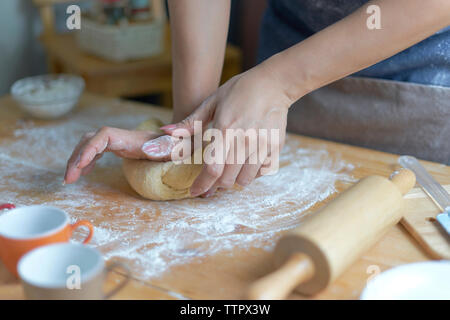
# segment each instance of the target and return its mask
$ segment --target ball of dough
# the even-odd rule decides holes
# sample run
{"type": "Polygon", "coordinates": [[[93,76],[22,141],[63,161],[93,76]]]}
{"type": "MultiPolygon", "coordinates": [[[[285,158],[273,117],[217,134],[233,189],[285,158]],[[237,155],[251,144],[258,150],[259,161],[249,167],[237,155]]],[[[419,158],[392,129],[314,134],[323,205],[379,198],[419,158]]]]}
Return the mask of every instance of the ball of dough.
{"type": "MultiPolygon", "coordinates": [[[[122,168],[126,179],[134,190],[143,197],[152,200],[170,200],[187,198],[191,197],[190,192],[190,188],[194,181],[200,173],[202,166],[201,164],[176,164],[173,162],[159,162],[147,160],[142,160],[124,159],[122,168]]],[[[139,125],[136,130],[149,130],[162,133],[159,128],[164,124],[157,119],[150,119],[139,125]]]]}

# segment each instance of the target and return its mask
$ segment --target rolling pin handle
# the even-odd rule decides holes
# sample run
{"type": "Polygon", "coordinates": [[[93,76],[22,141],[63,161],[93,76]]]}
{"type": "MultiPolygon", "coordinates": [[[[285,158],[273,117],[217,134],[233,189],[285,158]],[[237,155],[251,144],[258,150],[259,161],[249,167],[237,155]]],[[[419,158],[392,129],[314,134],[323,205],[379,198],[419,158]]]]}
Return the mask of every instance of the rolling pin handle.
{"type": "Polygon", "coordinates": [[[257,281],[250,287],[246,297],[251,300],[276,300],[285,298],[290,292],[300,284],[312,278],[314,274],[314,265],[311,259],[306,255],[302,253],[295,253],[276,271],[257,281]]]}
{"type": "Polygon", "coordinates": [[[404,195],[410,191],[414,186],[416,182],[416,178],[414,173],[411,170],[407,169],[402,169],[400,170],[395,172],[391,175],[390,180],[395,184],[402,194],[403,195],[404,195]]]}

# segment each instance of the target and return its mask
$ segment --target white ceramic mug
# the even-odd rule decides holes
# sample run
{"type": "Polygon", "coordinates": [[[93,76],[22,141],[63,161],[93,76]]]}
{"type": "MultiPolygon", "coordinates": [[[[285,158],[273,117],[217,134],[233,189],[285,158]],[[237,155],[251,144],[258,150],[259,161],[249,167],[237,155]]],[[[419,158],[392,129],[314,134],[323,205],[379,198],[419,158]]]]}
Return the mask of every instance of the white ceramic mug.
{"type": "Polygon", "coordinates": [[[18,272],[24,288],[25,295],[28,299],[71,300],[93,300],[107,299],[116,293],[125,286],[129,278],[129,270],[123,265],[117,262],[113,262],[106,266],[102,255],[95,249],[81,244],[69,243],[61,243],[44,246],[36,249],[23,256],[18,265],[18,272]],[[113,289],[109,292],[105,294],[103,290],[106,275],[118,266],[125,271],[126,275],[122,281],[113,289]]]}

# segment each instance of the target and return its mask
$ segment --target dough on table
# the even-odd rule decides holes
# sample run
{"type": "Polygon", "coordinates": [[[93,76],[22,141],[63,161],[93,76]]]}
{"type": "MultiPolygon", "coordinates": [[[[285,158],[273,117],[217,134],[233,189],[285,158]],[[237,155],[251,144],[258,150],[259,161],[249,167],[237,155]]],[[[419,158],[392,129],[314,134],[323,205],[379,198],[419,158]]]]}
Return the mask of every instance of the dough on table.
{"type": "MultiPolygon", "coordinates": [[[[173,162],[160,162],[145,160],[124,159],[122,168],[126,178],[133,189],[144,198],[155,200],[170,200],[187,198],[191,197],[190,192],[190,188],[194,181],[200,173],[202,168],[202,164],[176,164],[173,162]]],[[[163,124],[159,119],[149,119],[138,126],[136,130],[149,130],[162,133],[159,129],[163,124]]]]}

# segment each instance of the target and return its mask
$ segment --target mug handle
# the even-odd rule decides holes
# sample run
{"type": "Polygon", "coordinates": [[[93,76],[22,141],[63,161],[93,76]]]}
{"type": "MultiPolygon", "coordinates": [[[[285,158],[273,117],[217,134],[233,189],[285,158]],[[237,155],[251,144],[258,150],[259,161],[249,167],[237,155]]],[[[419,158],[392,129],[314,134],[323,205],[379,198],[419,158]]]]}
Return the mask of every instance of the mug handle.
{"type": "Polygon", "coordinates": [[[105,267],[105,271],[106,275],[115,270],[113,269],[119,268],[125,271],[124,278],[116,287],[112,289],[104,295],[104,299],[108,299],[110,298],[118,292],[125,287],[125,285],[129,282],[131,274],[130,269],[123,263],[118,261],[114,261],[110,263],[105,267]]]}
{"type": "Polygon", "coordinates": [[[3,203],[5,204],[0,204],[0,210],[10,210],[15,208],[17,207],[13,204],[9,203],[3,203]]]}
{"type": "Polygon", "coordinates": [[[86,226],[89,230],[89,234],[88,235],[83,242],[83,244],[87,244],[92,238],[94,232],[94,228],[92,224],[88,221],[86,220],[81,220],[71,225],[70,224],[72,233],[73,232],[78,228],[82,226],[86,226]]]}

